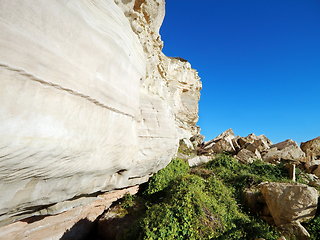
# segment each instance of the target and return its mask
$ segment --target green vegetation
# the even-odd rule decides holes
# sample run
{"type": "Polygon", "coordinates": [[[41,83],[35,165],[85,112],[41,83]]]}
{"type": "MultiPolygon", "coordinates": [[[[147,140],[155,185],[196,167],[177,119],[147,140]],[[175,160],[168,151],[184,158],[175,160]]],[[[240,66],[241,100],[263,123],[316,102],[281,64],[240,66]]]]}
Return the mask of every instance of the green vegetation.
{"type": "Polygon", "coordinates": [[[305,223],[302,224],[306,229],[309,233],[311,237],[311,239],[320,239],[320,216],[318,213],[317,216],[309,221],[305,223]]]}
{"type": "Polygon", "coordinates": [[[191,156],[195,156],[197,155],[197,151],[193,149],[190,149],[185,143],[182,139],[179,141],[179,145],[178,152],[184,155],[191,156]]]}
{"type": "Polygon", "coordinates": [[[246,187],[258,184],[263,181],[289,181],[287,173],[283,165],[274,166],[257,160],[251,164],[244,165],[239,163],[230,156],[222,153],[215,159],[200,167],[190,168],[187,163],[180,159],[174,159],[166,168],[161,170],[150,179],[145,190],[137,196],[126,195],[122,201],[121,207],[129,214],[135,215],[136,219],[133,223],[122,235],[122,239],[167,239],[245,239],[264,238],[268,240],[280,238],[279,233],[272,227],[261,219],[246,212],[239,201],[242,190],[246,187]]]}

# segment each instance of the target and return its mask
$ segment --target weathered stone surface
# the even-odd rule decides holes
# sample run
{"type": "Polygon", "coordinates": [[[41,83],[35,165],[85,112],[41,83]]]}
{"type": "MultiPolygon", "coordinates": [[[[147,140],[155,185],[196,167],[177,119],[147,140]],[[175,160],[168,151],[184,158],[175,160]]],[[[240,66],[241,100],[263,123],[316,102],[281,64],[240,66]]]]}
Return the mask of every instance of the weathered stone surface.
{"type": "Polygon", "coordinates": [[[213,141],[217,142],[218,141],[224,139],[230,142],[231,142],[232,139],[235,138],[235,135],[232,129],[230,128],[213,139],[213,141]]]}
{"type": "Polygon", "coordinates": [[[245,137],[245,139],[248,143],[252,143],[256,140],[260,140],[264,141],[265,144],[269,146],[273,145],[272,144],[272,142],[263,134],[258,136],[253,133],[245,137]]]}
{"type": "Polygon", "coordinates": [[[313,172],[313,174],[314,174],[318,177],[320,177],[320,165],[318,166],[317,167],[313,172]]]}
{"type": "Polygon", "coordinates": [[[308,172],[311,173],[316,169],[317,169],[317,168],[320,164],[320,160],[311,160],[313,161],[309,161],[304,164],[305,167],[308,172]]]}
{"type": "Polygon", "coordinates": [[[303,184],[281,183],[270,182],[272,183],[261,183],[259,186],[261,192],[265,199],[271,214],[273,218],[276,225],[278,226],[296,221],[301,222],[310,218],[314,217],[317,209],[318,197],[318,190],[303,184]]]}
{"type": "Polygon", "coordinates": [[[212,157],[206,156],[199,156],[195,157],[188,159],[188,163],[190,167],[197,166],[202,165],[200,164],[206,163],[212,160],[212,157]]]}
{"type": "Polygon", "coordinates": [[[292,139],[288,139],[282,142],[276,143],[278,144],[274,144],[270,147],[273,148],[274,148],[274,147],[278,149],[276,150],[282,150],[288,147],[294,146],[295,147],[299,145],[294,141],[292,139]]]}
{"type": "Polygon", "coordinates": [[[159,30],[163,20],[165,12],[165,0],[159,0],[125,1],[115,0],[115,3],[120,7],[130,23],[133,31],[138,37],[145,55],[147,72],[141,88],[141,92],[164,99],[168,109],[171,108],[171,112],[176,123],[176,129],[180,139],[185,138],[189,138],[194,135],[199,134],[199,129],[196,125],[198,118],[198,103],[200,96],[200,90],[202,86],[197,71],[193,69],[188,61],[178,57],[174,58],[165,56],[162,52],[163,43],[159,34],[159,30]]]}
{"type": "Polygon", "coordinates": [[[21,221],[16,222],[0,228],[0,239],[29,240],[70,239],[83,239],[89,232],[93,226],[93,222],[115,201],[120,198],[126,193],[135,194],[138,190],[138,185],[127,189],[113,191],[101,194],[93,199],[97,199],[91,203],[84,206],[79,206],[55,216],[35,217],[21,221]]]}
{"type": "Polygon", "coordinates": [[[217,153],[219,153],[223,151],[227,151],[231,152],[235,151],[235,148],[233,146],[232,139],[236,138],[235,137],[233,130],[231,128],[226,131],[222,133],[215,138],[209,141],[205,142],[204,142],[202,147],[204,150],[208,150],[217,153]]]}
{"type": "Polygon", "coordinates": [[[253,152],[246,149],[241,149],[236,156],[236,159],[243,163],[251,163],[256,160],[259,159],[261,159],[261,156],[258,156],[260,155],[259,152],[257,153],[253,153],[253,152]],[[259,155],[257,155],[258,153],[259,155]]]}
{"type": "Polygon", "coordinates": [[[240,136],[237,136],[231,140],[234,148],[236,152],[237,151],[238,152],[241,148],[241,147],[238,142],[238,141],[240,138],[240,136]]]}
{"type": "Polygon", "coordinates": [[[262,155],[262,159],[266,162],[271,162],[283,160],[291,160],[298,161],[304,157],[305,157],[305,154],[300,148],[296,142],[290,139],[287,140],[273,145],[271,145],[269,150],[266,150],[262,155]]]}
{"type": "Polygon", "coordinates": [[[194,148],[193,143],[189,140],[191,139],[183,138],[182,140],[187,147],[192,150],[194,150],[194,148]]]}
{"type": "Polygon", "coordinates": [[[0,2],[0,136],[0,192],[0,226],[32,215],[56,214],[85,203],[89,200],[79,196],[135,185],[146,181],[152,173],[166,166],[177,151],[179,138],[188,138],[199,133],[199,128],[195,126],[198,118],[198,103],[201,86],[196,70],[192,69],[189,63],[181,59],[165,57],[161,51],[163,44],[158,32],[164,16],[164,0],[126,1],[100,0],[93,1],[31,1],[5,0],[0,2]]]}
{"type": "Polygon", "coordinates": [[[214,153],[220,153],[224,151],[229,152],[234,152],[235,150],[233,146],[231,141],[227,139],[222,139],[218,141],[213,145],[212,149],[214,153]]]}
{"type": "Polygon", "coordinates": [[[278,227],[278,230],[289,239],[306,240],[311,240],[310,235],[307,231],[300,223],[301,222],[294,222],[282,225],[278,227]]]}
{"type": "Polygon", "coordinates": [[[200,135],[202,134],[198,134],[193,136],[190,138],[190,141],[196,146],[198,146],[202,144],[205,137],[206,136],[200,135]]]}
{"type": "Polygon", "coordinates": [[[269,147],[267,143],[264,140],[260,139],[256,139],[258,140],[254,140],[251,144],[250,142],[246,147],[246,149],[254,153],[257,149],[259,153],[264,151],[268,149],[269,149],[269,147]]]}
{"type": "Polygon", "coordinates": [[[317,137],[317,138],[310,140],[306,142],[302,142],[300,145],[300,147],[305,154],[306,154],[307,158],[311,161],[311,160],[320,159],[320,137],[317,137]]]}

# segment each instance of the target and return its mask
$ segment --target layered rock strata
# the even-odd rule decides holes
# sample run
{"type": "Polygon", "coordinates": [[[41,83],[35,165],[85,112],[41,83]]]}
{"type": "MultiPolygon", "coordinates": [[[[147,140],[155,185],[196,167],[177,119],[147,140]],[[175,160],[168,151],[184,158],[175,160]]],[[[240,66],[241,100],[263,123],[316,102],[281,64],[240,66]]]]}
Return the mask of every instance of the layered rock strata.
{"type": "Polygon", "coordinates": [[[0,3],[0,100],[0,192],[0,226],[29,216],[59,213],[94,200],[83,197],[96,192],[103,192],[130,186],[144,182],[156,171],[166,166],[177,151],[178,140],[198,133],[199,129],[195,125],[198,118],[198,103],[201,86],[197,72],[183,59],[166,57],[161,51],[163,44],[158,32],[164,16],[164,0],[115,1],[111,0],[81,1],[29,1],[5,0],[0,3]]]}
{"type": "Polygon", "coordinates": [[[46,215],[41,217],[33,217],[7,225],[1,228],[0,235],[0,239],[8,239],[13,240],[22,239],[26,240],[63,239],[85,239],[85,237],[91,230],[94,226],[94,222],[98,216],[99,216],[107,209],[111,206],[111,204],[126,194],[136,194],[139,188],[135,186],[126,189],[111,191],[97,196],[93,202],[84,206],[78,206],[69,211],[53,216],[46,215]]]}

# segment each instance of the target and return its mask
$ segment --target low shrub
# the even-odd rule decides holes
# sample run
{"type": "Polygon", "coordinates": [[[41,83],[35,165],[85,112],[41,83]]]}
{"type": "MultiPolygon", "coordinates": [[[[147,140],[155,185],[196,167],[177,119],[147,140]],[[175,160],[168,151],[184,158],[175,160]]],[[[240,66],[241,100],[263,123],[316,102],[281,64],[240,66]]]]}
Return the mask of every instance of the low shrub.
{"type": "Polygon", "coordinates": [[[125,196],[122,206],[133,215],[132,211],[140,211],[135,221],[122,235],[122,239],[138,239],[142,240],[169,239],[188,239],[192,240],[205,239],[252,239],[261,237],[267,240],[278,239],[279,235],[276,230],[260,219],[250,215],[243,210],[238,200],[238,194],[242,188],[248,185],[256,184],[267,179],[287,179],[281,166],[273,166],[261,162],[245,165],[240,164],[230,156],[222,154],[204,166],[190,169],[187,163],[180,159],[174,159],[166,168],[161,170],[151,178],[144,193],[136,198],[125,196]]]}
{"type": "Polygon", "coordinates": [[[187,174],[189,170],[189,165],[184,161],[181,159],[177,158],[172,160],[170,164],[165,168],[160,170],[155,174],[151,177],[148,183],[148,187],[145,193],[146,194],[150,195],[161,191],[165,189],[172,180],[179,177],[187,174]]]}

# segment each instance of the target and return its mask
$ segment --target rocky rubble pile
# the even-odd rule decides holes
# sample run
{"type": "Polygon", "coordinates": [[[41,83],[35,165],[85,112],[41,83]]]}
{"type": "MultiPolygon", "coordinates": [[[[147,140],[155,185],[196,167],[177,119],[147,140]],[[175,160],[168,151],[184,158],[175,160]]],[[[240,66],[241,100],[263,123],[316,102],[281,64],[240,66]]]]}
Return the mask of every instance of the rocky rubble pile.
{"type": "Polygon", "coordinates": [[[289,172],[289,176],[295,181],[296,167],[306,173],[303,178],[307,184],[293,183],[264,182],[250,188],[244,190],[243,195],[245,205],[253,212],[258,214],[264,219],[271,224],[277,226],[278,230],[284,234],[290,240],[293,236],[297,239],[310,239],[310,235],[301,223],[314,217],[317,211],[319,193],[314,187],[320,187],[320,137],[301,143],[300,148],[296,141],[289,139],[282,142],[274,144],[264,135],[257,136],[253,133],[245,137],[235,136],[233,129],[229,129],[212,140],[203,142],[204,137],[201,135],[196,135],[189,139],[184,139],[182,143],[191,147],[197,156],[180,153],[179,157],[186,157],[190,166],[196,166],[215,158],[215,155],[224,152],[232,154],[235,159],[244,164],[249,164],[255,161],[263,161],[269,164],[284,164],[289,172]]]}
{"type": "Polygon", "coordinates": [[[204,136],[200,135],[193,136],[189,139],[183,139],[186,145],[192,148],[196,151],[198,156],[206,156],[210,158],[216,154],[223,152],[228,152],[233,154],[234,158],[243,163],[251,163],[256,160],[261,160],[267,163],[276,164],[283,162],[295,165],[302,169],[306,170],[314,181],[320,177],[320,137],[311,140],[306,142],[302,142],[300,147],[294,140],[288,139],[282,142],[274,144],[263,134],[258,136],[253,133],[245,137],[236,136],[231,128],[222,133],[212,140],[203,142],[204,136]]]}

